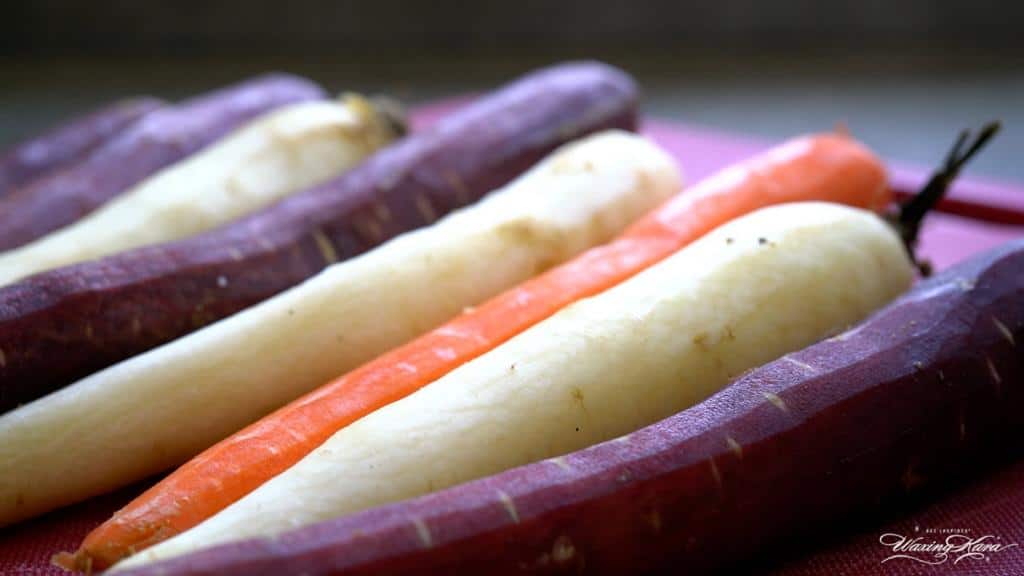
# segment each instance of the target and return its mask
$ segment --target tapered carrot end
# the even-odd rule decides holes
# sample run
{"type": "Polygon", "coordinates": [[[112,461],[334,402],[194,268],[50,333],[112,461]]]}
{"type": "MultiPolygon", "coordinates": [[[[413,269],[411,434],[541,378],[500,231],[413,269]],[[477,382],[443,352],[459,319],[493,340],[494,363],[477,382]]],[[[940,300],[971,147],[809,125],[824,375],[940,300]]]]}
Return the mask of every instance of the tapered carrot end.
{"type": "Polygon", "coordinates": [[[91,556],[80,551],[74,553],[66,552],[61,552],[52,556],[51,563],[59,567],[69,571],[83,573],[88,575],[92,574],[93,566],[93,560],[91,556]]]}

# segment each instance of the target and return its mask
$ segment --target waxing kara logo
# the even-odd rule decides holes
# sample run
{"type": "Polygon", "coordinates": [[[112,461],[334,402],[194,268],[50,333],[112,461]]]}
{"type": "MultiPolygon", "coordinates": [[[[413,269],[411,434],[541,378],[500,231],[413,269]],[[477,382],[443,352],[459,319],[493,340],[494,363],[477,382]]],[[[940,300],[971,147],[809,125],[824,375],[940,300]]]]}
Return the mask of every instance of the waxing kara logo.
{"type": "Polygon", "coordinates": [[[989,534],[974,536],[970,529],[926,529],[922,531],[919,527],[915,527],[915,533],[910,536],[897,533],[884,533],[879,538],[879,543],[892,550],[892,554],[883,559],[881,563],[903,560],[930,565],[940,565],[949,562],[953,564],[970,561],[989,561],[992,555],[1017,547],[1017,543],[1004,542],[1000,536],[989,534]]]}

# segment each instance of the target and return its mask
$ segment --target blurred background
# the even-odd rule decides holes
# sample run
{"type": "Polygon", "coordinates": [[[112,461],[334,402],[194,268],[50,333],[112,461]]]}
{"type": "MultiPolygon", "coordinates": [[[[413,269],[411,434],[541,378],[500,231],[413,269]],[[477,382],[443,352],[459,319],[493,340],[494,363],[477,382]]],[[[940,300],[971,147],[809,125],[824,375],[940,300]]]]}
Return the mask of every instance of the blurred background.
{"type": "Polygon", "coordinates": [[[828,129],[840,122],[886,157],[927,165],[937,162],[958,130],[996,117],[1004,121],[1004,134],[971,166],[972,174],[1024,183],[1024,3],[1017,1],[824,1],[805,0],[713,2],[655,0],[647,2],[600,0],[569,2],[520,0],[503,2],[379,0],[357,2],[254,0],[157,0],[142,2],[36,0],[4,3],[0,25],[0,148],[66,117],[124,95],[148,93],[176,99],[274,68],[306,75],[333,89],[391,93],[411,103],[491,87],[531,68],[568,58],[600,58],[625,68],[641,81],[647,114],[738,133],[778,139],[804,131],[828,129]]]}

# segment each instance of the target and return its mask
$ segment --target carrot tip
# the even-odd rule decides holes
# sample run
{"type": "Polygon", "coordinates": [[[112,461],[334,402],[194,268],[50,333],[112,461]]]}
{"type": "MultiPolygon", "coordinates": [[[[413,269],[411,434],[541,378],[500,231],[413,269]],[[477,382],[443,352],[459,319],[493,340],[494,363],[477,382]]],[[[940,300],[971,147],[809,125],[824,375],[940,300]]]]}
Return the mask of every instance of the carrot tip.
{"type": "Polygon", "coordinates": [[[92,573],[93,562],[91,556],[78,552],[73,553],[67,552],[61,552],[51,556],[51,563],[65,570],[75,572],[80,572],[88,575],[92,573]]]}

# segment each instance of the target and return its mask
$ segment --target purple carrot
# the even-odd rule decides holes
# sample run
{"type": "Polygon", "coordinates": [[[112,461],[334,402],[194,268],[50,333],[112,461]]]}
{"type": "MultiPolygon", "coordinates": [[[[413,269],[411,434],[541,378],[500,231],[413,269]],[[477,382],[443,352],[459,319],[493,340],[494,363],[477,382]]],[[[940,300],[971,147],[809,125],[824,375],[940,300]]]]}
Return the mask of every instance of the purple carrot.
{"type": "Polygon", "coordinates": [[[82,160],[95,148],[114,138],[139,118],[161,107],[165,103],[153,98],[136,98],[120,101],[55,127],[39,135],[11,147],[0,155],[0,197],[30,181],[72,165],[82,160]]]}

